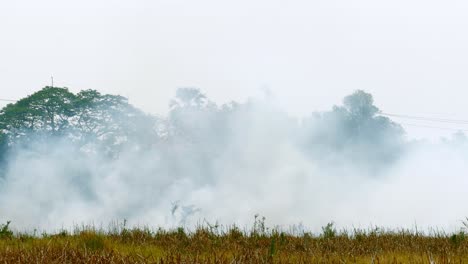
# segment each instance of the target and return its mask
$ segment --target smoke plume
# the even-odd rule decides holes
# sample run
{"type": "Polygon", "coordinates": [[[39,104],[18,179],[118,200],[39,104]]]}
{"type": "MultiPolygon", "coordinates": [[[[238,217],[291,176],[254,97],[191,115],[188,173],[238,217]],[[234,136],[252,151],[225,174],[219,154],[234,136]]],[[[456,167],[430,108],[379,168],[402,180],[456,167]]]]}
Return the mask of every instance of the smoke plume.
{"type": "Polygon", "coordinates": [[[458,228],[467,214],[465,188],[468,184],[466,159],[468,148],[465,138],[459,134],[452,139],[436,143],[408,141],[401,126],[386,117],[381,116],[370,95],[358,90],[328,112],[314,113],[303,119],[294,118],[267,100],[252,100],[218,106],[197,89],[179,89],[174,100],[170,101],[171,111],[167,117],[157,117],[145,114],[126,103],[125,98],[102,95],[94,91],[85,91],[77,95],[69,94],[66,100],[56,94],[48,94],[49,99],[40,101],[37,94],[4,108],[0,114],[3,138],[0,192],[0,221],[11,220],[14,227],[21,230],[43,229],[56,230],[83,224],[104,225],[125,219],[131,226],[168,227],[191,227],[203,222],[251,226],[255,214],[265,216],[267,225],[287,227],[300,224],[314,231],[331,221],[344,228],[376,225],[390,228],[447,229],[458,228]],[[38,113],[53,113],[44,117],[27,119],[28,109],[45,104],[38,113]],[[19,106],[26,121],[18,125],[19,106]],[[52,109],[49,104],[56,99],[60,102],[52,109]]]}

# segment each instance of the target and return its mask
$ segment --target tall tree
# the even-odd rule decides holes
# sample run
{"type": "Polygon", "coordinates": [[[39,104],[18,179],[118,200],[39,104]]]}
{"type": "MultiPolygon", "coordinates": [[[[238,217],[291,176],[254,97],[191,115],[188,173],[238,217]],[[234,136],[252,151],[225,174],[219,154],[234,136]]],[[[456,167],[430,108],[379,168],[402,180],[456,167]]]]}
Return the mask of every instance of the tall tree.
{"type": "Polygon", "coordinates": [[[70,119],[74,114],[73,104],[76,98],[74,94],[70,92],[66,88],[46,87],[45,88],[27,97],[22,99],[15,103],[9,104],[0,111],[0,131],[5,135],[7,143],[11,144],[17,141],[21,141],[28,140],[32,136],[36,137],[41,136],[60,136],[70,128],[70,119]]]}
{"type": "Polygon", "coordinates": [[[380,110],[374,104],[372,95],[361,90],[359,90],[344,98],[342,106],[335,106],[332,111],[322,113],[318,113],[305,120],[303,138],[301,142],[305,147],[307,151],[316,157],[325,158],[333,157],[333,162],[341,157],[347,161],[351,160],[358,164],[363,164],[377,170],[383,163],[391,162],[401,153],[404,140],[404,131],[401,126],[393,122],[388,118],[378,114],[380,110]]]}
{"type": "Polygon", "coordinates": [[[10,146],[19,143],[27,143],[33,140],[42,139],[46,140],[54,137],[65,138],[75,143],[80,147],[90,150],[97,148],[103,148],[110,153],[116,151],[131,140],[134,147],[152,145],[142,141],[154,136],[154,134],[146,135],[155,131],[151,129],[155,124],[156,120],[130,105],[125,97],[113,95],[103,95],[94,90],[84,90],[75,95],[66,88],[46,87],[41,90],[15,103],[8,105],[0,111],[0,132],[3,136],[3,141],[10,146]]]}

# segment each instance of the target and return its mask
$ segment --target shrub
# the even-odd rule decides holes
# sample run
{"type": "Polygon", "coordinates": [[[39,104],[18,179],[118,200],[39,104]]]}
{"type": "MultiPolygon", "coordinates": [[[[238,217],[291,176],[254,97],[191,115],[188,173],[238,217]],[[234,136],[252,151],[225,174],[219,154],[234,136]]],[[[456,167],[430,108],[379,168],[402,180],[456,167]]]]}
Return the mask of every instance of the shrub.
{"type": "Polygon", "coordinates": [[[334,229],[334,224],[335,223],[331,222],[326,225],[327,226],[322,227],[322,233],[321,237],[325,239],[335,238],[334,237],[336,236],[337,232],[335,228],[334,229]]]}
{"type": "Polygon", "coordinates": [[[3,239],[8,238],[8,239],[13,237],[13,232],[10,230],[9,226],[11,222],[12,221],[7,221],[6,224],[0,225],[0,239],[3,239]]]}

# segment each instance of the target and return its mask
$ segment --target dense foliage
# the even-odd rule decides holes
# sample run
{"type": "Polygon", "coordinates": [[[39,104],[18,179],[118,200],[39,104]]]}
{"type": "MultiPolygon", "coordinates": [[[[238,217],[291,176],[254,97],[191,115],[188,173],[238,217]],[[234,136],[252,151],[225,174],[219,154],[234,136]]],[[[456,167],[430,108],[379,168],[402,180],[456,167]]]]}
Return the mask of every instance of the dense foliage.
{"type": "Polygon", "coordinates": [[[152,124],[154,119],[130,105],[125,97],[110,95],[103,95],[93,90],[85,90],[73,95],[67,88],[45,87],[45,88],[13,104],[8,105],[0,111],[0,129],[3,143],[10,147],[14,147],[18,144],[25,145],[31,144],[35,141],[44,141],[54,138],[62,138],[75,143],[82,149],[92,146],[96,148],[102,148],[106,151],[116,151],[118,147],[130,140],[139,138],[140,131],[133,128],[145,124],[152,124]]]}

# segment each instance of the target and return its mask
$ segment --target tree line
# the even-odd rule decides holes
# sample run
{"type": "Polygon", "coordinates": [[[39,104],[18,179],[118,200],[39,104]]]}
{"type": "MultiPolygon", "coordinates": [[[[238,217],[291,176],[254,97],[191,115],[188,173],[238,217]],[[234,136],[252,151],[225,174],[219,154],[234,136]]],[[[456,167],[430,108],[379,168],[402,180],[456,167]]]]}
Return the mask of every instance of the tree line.
{"type": "Polygon", "coordinates": [[[74,94],[66,88],[54,87],[46,87],[0,110],[0,156],[4,165],[8,162],[8,157],[16,151],[29,148],[39,142],[47,148],[47,144],[56,140],[63,140],[73,145],[78,153],[98,153],[109,158],[114,158],[125,152],[155,152],[164,159],[190,161],[204,167],[211,166],[212,161],[227,151],[235,151],[252,146],[267,150],[275,144],[286,143],[301,151],[308,158],[322,162],[323,164],[350,161],[376,169],[397,159],[403,148],[404,138],[404,131],[401,126],[393,122],[389,118],[379,115],[379,109],[375,105],[371,94],[359,90],[345,97],[341,105],[334,106],[330,111],[312,113],[306,118],[299,120],[266,102],[250,100],[243,103],[233,102],[219,106],[196,88],[182,88],[177,90],[175,96],[170,102],[170,111],[166,117],[160,117],[146,113],[131,105],[125,97],[101,93],[95,90],[84,90],[74,94]]]}

